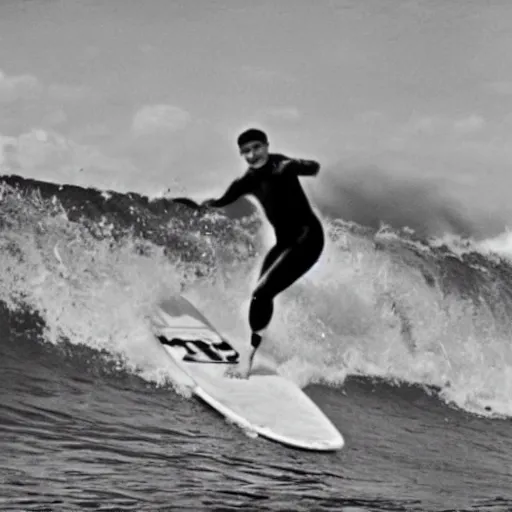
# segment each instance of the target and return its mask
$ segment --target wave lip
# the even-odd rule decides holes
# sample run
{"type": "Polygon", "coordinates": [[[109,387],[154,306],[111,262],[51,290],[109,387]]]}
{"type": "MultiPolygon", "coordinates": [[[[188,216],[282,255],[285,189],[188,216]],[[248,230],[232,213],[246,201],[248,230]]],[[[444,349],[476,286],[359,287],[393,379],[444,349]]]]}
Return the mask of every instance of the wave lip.
{"type": "MultiPolygon", "coordinates": [[[[115,355],[126,367],[152,381],[164,383],[173,378],[153,342],[147,318],[153,304],[170,293],[186,292],[203,312],[243,349],[248,338],[247,308],[261,260],[266,250],[261,231],[264,223],[255,209],[247,215],[231,211],[200,212],[172,200],[40,182],[8,175],[0,179],[0,239],[0,299],[6,312],[0,320],[9,329],[13,322],[5,316],[20,313],[33,314],[39,337],[56,346],[65,341],[115,355]]],[[[470,412],[487,415],[512,416],[512,350],[509,342],[512,311],[512,263],[491,246],[456,237],[422,238],[412,231],[383,226],[378,229],[338,219],[323,218],[327,235],[326,249],[316,267],[276,299],[275,314],[264,349],[280,366],[280,371],[304,385],[317,381],[341,387],[348,375],[361,375],[440,388],[440,398],[470,412]]]]}

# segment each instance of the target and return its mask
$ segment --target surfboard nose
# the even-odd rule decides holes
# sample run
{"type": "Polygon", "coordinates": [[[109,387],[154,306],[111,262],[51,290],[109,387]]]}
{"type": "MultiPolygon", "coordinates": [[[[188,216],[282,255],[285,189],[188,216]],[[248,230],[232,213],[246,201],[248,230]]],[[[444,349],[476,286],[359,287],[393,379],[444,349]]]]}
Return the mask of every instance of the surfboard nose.
{"type": "Polygon", "coordinates": [[[176,365],[195,382],[194,394],[230,421],[246,430],[291,447],[317,451],[332,451],[341,449],[344,445],[344,440],[341,434],[315,403],[293,382],[279,375],[275,368],[261,360],[257,361],[248,379],[226,378],[225,373],[226,365],[218,364],[219,359],[208,352],[217,344],[226,349],[226,355],[232,347],[229,342],[223,339],[207,320],[200,322],[201,314],[187,301],[171,300],[159,304],[158,326],[160,342],[176,365]]]}

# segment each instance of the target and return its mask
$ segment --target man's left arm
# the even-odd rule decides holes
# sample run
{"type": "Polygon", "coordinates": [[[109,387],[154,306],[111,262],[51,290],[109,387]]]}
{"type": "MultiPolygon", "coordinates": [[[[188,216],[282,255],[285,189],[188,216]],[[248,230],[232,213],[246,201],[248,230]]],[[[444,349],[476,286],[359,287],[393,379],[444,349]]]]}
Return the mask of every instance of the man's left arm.
{"type": "Polygon", "coordinates": [[[316,176],[320,169],[320,165],[317,161],[305,159],[294,159],[290,158],[282,161],[279,165],[280,171],[281,172],[293,174],[297,176],[316,176]]]}

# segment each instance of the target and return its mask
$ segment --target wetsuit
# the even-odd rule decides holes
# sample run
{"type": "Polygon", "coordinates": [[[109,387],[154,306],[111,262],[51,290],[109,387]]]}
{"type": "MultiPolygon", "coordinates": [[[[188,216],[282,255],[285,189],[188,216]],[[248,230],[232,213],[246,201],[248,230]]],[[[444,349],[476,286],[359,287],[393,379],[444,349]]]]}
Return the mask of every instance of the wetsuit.
{"type": "MultiPolygon", "coordinates": [[[[221,198],[208,202],[212,206],[226,206],[244,195],[253,195],[260,203],[275,232],[276,242],[263,261],[258,284],[253,293],[249,314],[249,323],[253,333],[263,330],[270,322],[273,312],[273,299],[308,271],[317,261],[324,247],[324,235],[322,225],[312,209],[299,181],[298,176],[316,175],[320,167],[316,161],[291,159],[281,154],[269,154],[269,158],[263,167],[256,169],[249,168],[242,176],[234,181],[221,198]]],[[[261,338],[256,340],[253,336],[253,346],[260,343],[261,338]]]]}

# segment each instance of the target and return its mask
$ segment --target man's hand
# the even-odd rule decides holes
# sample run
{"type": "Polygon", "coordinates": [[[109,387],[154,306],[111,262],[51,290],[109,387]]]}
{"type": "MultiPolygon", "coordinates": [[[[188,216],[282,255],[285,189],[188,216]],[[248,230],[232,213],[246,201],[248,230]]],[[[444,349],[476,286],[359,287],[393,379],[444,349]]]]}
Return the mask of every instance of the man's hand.
{"type": "Polygon", "coordinates": [[[181,204],[190,208],[194,210],[199,211],[203,210],[206,208],[216,207],[216,199],[208,199],[199,204],[192,200],[188,198],[182,198],[176,198],[172,200],[175,202],[181,204]]]}
{"type": "Polygon", "coordinates": [[[200,208],[210,208],[215,206],[215,199],[211,198],[204,201],[200,204],[200,208]]]}
{"type": "Polygon", "coordinates": [[[188,198],[184,197],[178,197],[180,198],[176,198],[172,199],[173,202],[186,206],[193,209],[197,209],[201,206],[194,201],[188,198]]]}

